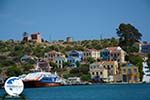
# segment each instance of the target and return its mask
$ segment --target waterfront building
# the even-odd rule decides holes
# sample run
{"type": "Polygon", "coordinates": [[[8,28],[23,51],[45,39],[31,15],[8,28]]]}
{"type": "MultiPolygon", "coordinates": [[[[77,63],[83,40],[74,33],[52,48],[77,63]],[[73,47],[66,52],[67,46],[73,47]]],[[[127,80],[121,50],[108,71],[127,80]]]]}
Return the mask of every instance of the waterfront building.
{"type": "Polygon", "coordinates": [[[90,69],[91,78],[94,79],[98,77],[104,81],[107,82],[113,82],[117,80],[116,78],[115,80],[117,73],[118,75],[119,70],[118,72],[118,62],[116,61],[99,61],[101,62],[97,62],[90,64],[89,71],[90,69]]]}
{"type": "Polygon", "coordinates": [[[80,77],[69,77],[67,80],[67,84],[71,85],[80,84],[81,82],[81,81],[80,77]]]}
{"type": "Polygon", "coordinates": [[[127,64],[127,65],[121,67],[122,83],[123,82],[134,83],[139,82],[139,72],[138,67],[131,64],[127,64]]]}
{"type": "Polygon", "coordinates": [[[100,51],[95,49],[88,49],[83,52],[84,53],[84,57],[85,59],[89,57],[91,57],[95,59],[101,58],[100,57],[100,51]]]}
{"type": "Polygon", "coordinates": [[[67,60],[66,58],[62,56],[57,56],[59,57],[55,57],[53,61],[54,61],[55,64],[56,62],[57,67],[60,68],[64,68],[64,63],[68,61],[67,60]]]}
{"type": "Polygon", "coordinates": [[[60,52],[55,51],[53,50],[54,51],[49,51],[49,52],[44,54],[44,59],[48,61],[55,61],[53,60],[57,57],[65,57],[65,55],[60,52]]]}
{"type": "Polygon", "coordinates": [[[100,59],[104,60],[105,61],[117,61],[119,64],[124,63],[125,63],[125,58],[126,52],[120,47],[108,47],[106,48],[101,50],[100,55],[100,59]]]}
{"type": "Polygon", "coordinates": [[[142,82],[150,83],[150,68],[147,63],[147,58],[145,58],[143,64],[142,62],[143,66],[143,73],[144,73],[142,82]]]}
{"type": "Polygon", "coordinates": [[[72,51],[68,53],[67,62],[71,63],[70,67],[77,67],[76,64],[78,62],[84,61],[83,60],[84,56],[83,52],[75,50],[72,51]]]}

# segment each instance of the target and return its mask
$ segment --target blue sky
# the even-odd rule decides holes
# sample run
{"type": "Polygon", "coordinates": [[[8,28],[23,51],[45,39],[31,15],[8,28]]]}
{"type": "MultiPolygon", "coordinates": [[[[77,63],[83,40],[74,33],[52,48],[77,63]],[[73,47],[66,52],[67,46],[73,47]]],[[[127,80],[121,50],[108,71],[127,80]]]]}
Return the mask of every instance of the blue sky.
{"type": "Polygon", "coordinates": [[[102,34],[102,38],[116,37],[116,29],[120,23],[129,23],[135,26],[143,35],[143,40],[150,41],[150,0],[0,0],[0,40],[14,39],[21,40],[22,34],[25,31],[29,33],[37,32],[41,33],[43,38],[49,40],[53,40],[64,39],[68,36],[72,36],[75,40],[94,39],[99,39],[102,34]]]}

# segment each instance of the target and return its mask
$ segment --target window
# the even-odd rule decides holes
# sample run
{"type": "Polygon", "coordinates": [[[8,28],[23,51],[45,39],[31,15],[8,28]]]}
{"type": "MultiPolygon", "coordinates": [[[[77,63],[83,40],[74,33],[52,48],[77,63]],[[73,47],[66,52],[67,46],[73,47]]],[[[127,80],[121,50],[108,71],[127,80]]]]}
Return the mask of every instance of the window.
{"type": "Polygon", "coordinates": [[[100,76],[101,75],[104,73],[100,72],[100,76]]]}
{"type": "Polygon", "coordinates": [[[103,67],[106,68],[105,64],[103,67]]]}
{"type": "Polygon", "coordinates": [[[96,73],[92,72],[92,76],[93,75],[96,73]]]}
{"type": "Polygon", "coordinates": [[[59,66],[60,69],[61,67],[61,65],[57,65],[59,66]]]}
{"type": "Polygon", "coordinates": [[[150,74],[145,75],[148,76],[150,76],[150,74]]]}
{"type": "Polygon", "coordinates": [[[114,54],[114,57],[117,57],[117,54],[114,54]]]}
{"type": "Polygon", "coordinates": [[[99,74],[97,71],[96,73],[97,77],[99,74]]]}
{"type": "Polygon", "coordinates": [[[111,66],[107,65],[107,68],[110,69],[110,67],[111,66]]]}
{"type": "Polygon", "coordinates": [[[134,76],[134,81],[137,81],[137,76],[134,76]]]}
{"type": "Polygon", "coordinates": [[[59,64],[61,64],[61,60],[59,60],[59,64]]]}
{"type": "Polygon", "coordinates": [[[120,55],[118,52],[118,57],[120,55]]]}
{"type": "Polygon", "coordinates": [[[126,69],[123,69],[123,73],[126,73],[126,69]]]}
{"type": "Polygon", "coordinates": [[[132,73],[131,69],[128,69],[128,74],[131,74],[132,73]]]}
{"type": "Polygon", "coordinates": [[[137,73],[137,69],[135,68],[134,67],[134,72],[137,73]]]}
{"type": "Polygon", "coordinates": [[[113,65],[111,65],[111,68],[113,68],[113,65]]]}
{"type": "Polygon", "coordinates": [[[110,55],[113,57],[113,54],[110,55]]]}
{"type": "Polygon", "coordinates": [[[93,66],[89,67],[92,69],[93,69],[93,66]]]}

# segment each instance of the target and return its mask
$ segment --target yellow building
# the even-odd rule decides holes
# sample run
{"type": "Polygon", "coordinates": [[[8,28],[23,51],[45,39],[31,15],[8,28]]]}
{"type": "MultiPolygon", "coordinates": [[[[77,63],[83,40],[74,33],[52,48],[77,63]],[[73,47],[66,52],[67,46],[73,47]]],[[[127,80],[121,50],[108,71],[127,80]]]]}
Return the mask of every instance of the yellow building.
{"type": "Polygon", "coordinates": [[[118,62],[116,61],[102,61],[100,62],[96,62],[92,64],[90,64],[90,69],[89,67],[91,76],[92,80],[93,79],[96,77],[98,77],[102,79],[103,81],[108,82],[114,82],[116,80],[115,77],[117,75],[118,71],[118,62]]]}
{"type": "Polygon", "coordinates": [[[121,67],[122,83],[123,82],[134,83],[139,82],[139,72],[138,67],[135,66],[131,64],[126,65],[128,66],[121,67]]]}

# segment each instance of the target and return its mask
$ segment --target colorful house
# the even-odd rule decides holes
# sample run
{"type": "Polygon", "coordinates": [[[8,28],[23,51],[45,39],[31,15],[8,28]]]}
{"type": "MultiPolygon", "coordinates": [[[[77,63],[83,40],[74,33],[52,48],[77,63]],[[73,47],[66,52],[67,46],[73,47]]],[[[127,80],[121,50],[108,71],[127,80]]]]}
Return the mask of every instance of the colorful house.
{"type": "Polygon", "coordinates": [[[121,63],[125,63],[125,59],[126,53],[121,47],[108,47],[106,48],[102,50],[101,49],[100,55],[100,59],[104,60],[105,61],[116,61],[120,64],[121,63]]]}
{"type": "Polygon", "coordinates": [[[95,59],[101,58],[100,57],[100,51],[95,49],[86,49],[88,50],[84,51],[84,57],[85,59],[89,57],[91,57],[95,59]]]}
{"type": "Polygon", "coordinates": [[[106,48],[102,50],[101,49],[100,55],[100,59],[102,59],[104,61],[110,61],[110,51],[106,48]]]}
{"type": "Polygon", "coordinates": [[[36,71],[45,72],[50,72],[52,67],[50,66],[48,62],[44,61],[39,61],[39,63],[38,61],[35,69],[36,71]]]}
{"type": "Polygon", "coordinates": [[[44,59],[48,61],[54,61],[55,58],[60,57],[65,57],[65,55],[60,52],[58,52],[54,50],[53,51],[49,51],[49,52],[44,54],[44,59]]]}
{"type": "Polygon", "coordinates": [[[67,60],[65,57],[59,56],[60,57],[55,57],[54,59],[54,63],[56,63],[58,68],[64,68],[64,63],[68,61],[67,60]]]}
{"type": "Polygon", "coordinates": [[[78,62],[84,61],[83,60],[84,56],[83,52],[75,50],[72,51],[68,53],[67,62],[70,62],[71,63],[70,67],[77,67],[76,64],[78,62]]]}
{"type": "Polygon", "coordinates": [[[94,79],[98,77],[104,81],[105,82],[112,82],[116,81],[115,77],[118,73],[119,72],[118,69],[118,62],[116,61],[102,61],[100,62],[96,62],[92,64],[90,64],[89,71],[90,69],[91,78],[94,79]]]}
{"type": "Polygon", "coordinates": [[[139,72],[138,67],[131,64],[127,64],[126,66],[121,67],[122,83],[123,82],[134,83],[139,82],[139,72]]]}

